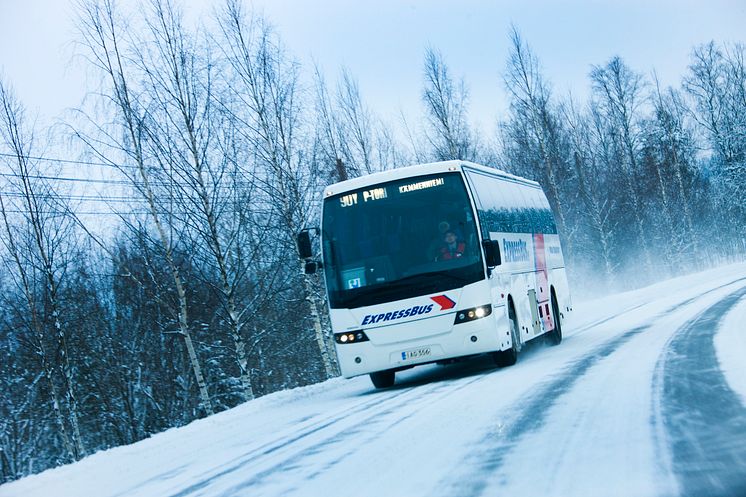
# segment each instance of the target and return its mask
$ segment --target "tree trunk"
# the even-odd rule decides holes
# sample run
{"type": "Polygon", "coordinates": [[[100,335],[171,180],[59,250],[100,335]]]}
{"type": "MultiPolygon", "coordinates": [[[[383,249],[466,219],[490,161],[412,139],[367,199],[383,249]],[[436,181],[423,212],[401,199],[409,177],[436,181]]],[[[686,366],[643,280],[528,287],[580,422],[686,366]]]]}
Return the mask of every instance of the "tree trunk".
{"type": "Polygon", "coordinates": [[[172,273],[179,297],[179,320],[180,332],[187,348],[189,358],[199,390],[202,408],[209,415],[214,414],[211,402],[196,351],[193,345],[192,339],[189,331],[187,315],[187,304],[185,292],[178,269],[175,267],[169,249],[168,254],[168,259],[171,266],[172,273]]]}
{"type": "Polygon", "coordinates": [[[316,299],[312,284],[308,275],[303,275],[306,298],[314,330],[314,334],[321,357],[327,379],[338,375],[336,361],[332,357],[327,346],[327,341],[323,329],[318,308],[318,303],[316,299]]]}

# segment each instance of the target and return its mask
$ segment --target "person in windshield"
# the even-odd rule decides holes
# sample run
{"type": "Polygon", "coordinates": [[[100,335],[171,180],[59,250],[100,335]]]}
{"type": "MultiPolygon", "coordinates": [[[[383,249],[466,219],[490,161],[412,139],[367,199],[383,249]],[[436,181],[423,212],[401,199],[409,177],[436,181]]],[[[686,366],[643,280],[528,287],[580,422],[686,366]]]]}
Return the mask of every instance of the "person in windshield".
{"type": "Polygon", "coordinates": [[[460,258],[464,255],[466,245],[464,241],[458,237],[456,231],[449,229],[443,234],[443,242],[440,248],[437,260],[439,261],[450,260],[460,258]]]}
{"type": "Polygon", "coordinates": [[[446,233],[450,228],[450,224],[446,221],[443,221],[438,224],[438,233],[431,241],[427,249],[426,253],[427,261],[432,262],[439,260],[441,249],[444,243],[444,237],[446,233]]]}

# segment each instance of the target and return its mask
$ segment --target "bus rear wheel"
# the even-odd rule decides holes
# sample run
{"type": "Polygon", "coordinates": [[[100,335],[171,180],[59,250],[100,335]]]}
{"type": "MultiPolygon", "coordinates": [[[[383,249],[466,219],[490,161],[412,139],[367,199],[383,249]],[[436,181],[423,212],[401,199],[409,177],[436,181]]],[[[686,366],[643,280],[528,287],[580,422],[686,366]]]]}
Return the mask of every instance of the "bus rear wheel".
{"type": "Polygon", "coordinates": [[[547,338],[549,344],[554,345],[559,345],[562,340],[562,333],[559,310],[556,295],[553,290],[551,295],[552,313],[552,318],[554,325],[554,329],[548,333],[547,338]]]}
{"type": "Polygon", "coordinates": [[[511,338],[511,348],[503,351],[498,351],[493,353],[493,359],[498,367],[504,367],[514,365],[517,361],[520,350],[519,335],[519,329],[516,314],[512,303],[509,304],[509,322],[511,338]]]}
{"type": "Polygon", "coordinates": [[[395,381],[395,370],[386,370],[368,374],[375,388],[380,389],[384,388],[388,388],[394,385],[395,381]]]}

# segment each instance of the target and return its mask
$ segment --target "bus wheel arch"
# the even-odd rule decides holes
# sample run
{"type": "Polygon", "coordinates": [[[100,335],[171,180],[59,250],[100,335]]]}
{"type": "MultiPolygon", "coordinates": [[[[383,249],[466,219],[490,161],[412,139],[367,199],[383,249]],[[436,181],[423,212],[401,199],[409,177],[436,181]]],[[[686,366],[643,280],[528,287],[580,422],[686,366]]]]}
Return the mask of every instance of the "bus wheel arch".
{"type": "Polygon", "coordinates": [[[508,295],[507,314],[508,314],[509,332],[511,336],[511,347],[505,350],[494,352],[493,357],[494,362],[500,367],[510,366],[516,363],[521,349],[520,338],[520,328],[514,302],[511,295],[508,295]]]}

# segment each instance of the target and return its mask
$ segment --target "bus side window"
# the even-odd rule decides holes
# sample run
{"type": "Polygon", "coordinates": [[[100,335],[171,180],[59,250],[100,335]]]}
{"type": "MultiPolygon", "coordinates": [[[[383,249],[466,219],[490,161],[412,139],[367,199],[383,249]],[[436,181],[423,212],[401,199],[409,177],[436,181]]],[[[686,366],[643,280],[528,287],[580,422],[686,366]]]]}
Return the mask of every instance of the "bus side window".
{"type": "Polygon", "coordinates": [[[523,196],[521,190],[521,186],[516,183],[510,182],[506,184],[507,203],[509,206],[506,214],[509,215],[511,231],[515,233],[524,232],[526,226],[525,209],[523,196]]]}
{"type": "Polygon", "coordinates": [[[546,233],[557,234],[558,232],[550,205],[546,197],[540,190],[538,193],[540,205],[541,205],[543,214],[546,233]]]}
{"type": "Polygon", "coordinates": [[[510,210],[510,193],[508,184],[497,179],[490,178],[488,182],[493,184],[491,189],[493,194],[492,199],[493,201],[491,207],[494,211],[495,223],[496,221],[495,231],[502,232],[511,230],[511,223],[512,225],[510,210]]]}

